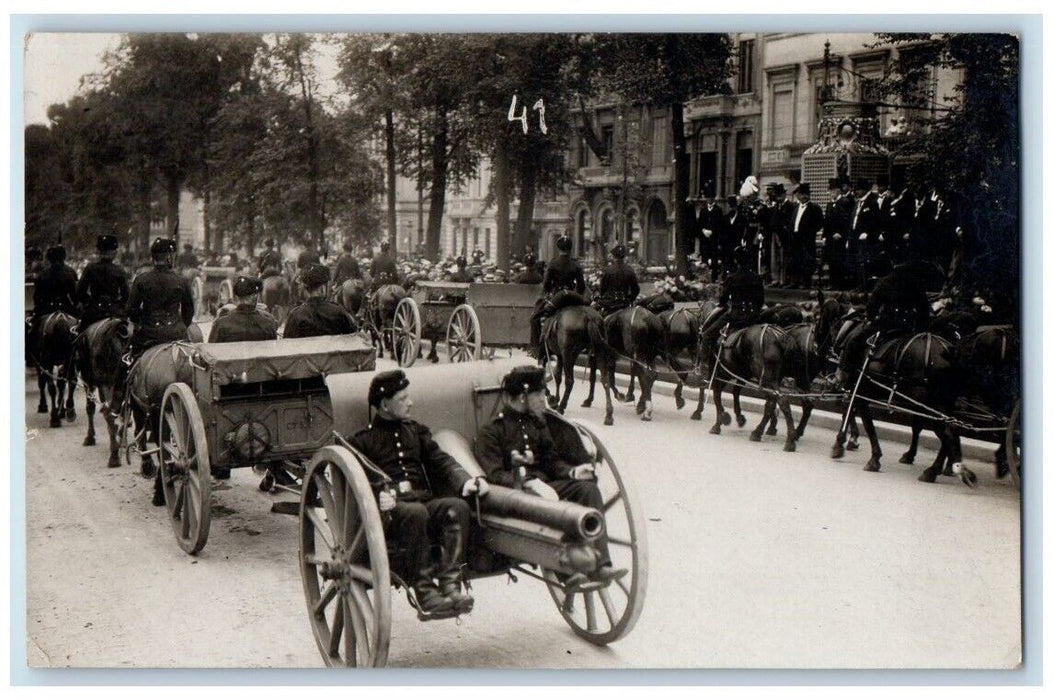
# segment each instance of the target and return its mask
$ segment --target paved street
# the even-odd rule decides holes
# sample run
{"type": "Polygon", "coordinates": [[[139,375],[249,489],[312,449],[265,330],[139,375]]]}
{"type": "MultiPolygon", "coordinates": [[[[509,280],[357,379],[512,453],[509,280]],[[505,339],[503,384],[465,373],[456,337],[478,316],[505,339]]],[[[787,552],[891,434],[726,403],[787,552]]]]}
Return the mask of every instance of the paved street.
{"type": "MultiPolygon", "coordinates": [[[[616,427],[598,430],[635,485],[633,497],[646,516],[650,553],[649,591],[641,618],[632,634],[608,648],[594,648],[573,635],[561,620],[546,590],[535,581],[492,578],[475,582],[476,610],[460,622],[419,623],[403,596],[395,597],[390,666],[397,667],[547,668],[896,667],[1005,668],[1020,659],[1020,526],[1018,492],[1007,482],[995,482],[993,463],[971,463],[981,479],[975,491],[948,477],[933,486],[915,481],[919,469],[895,462],[904,446],[886,443],[883,473],[863,473],[864,452],[849,453],[840,463],[829,460],[830,431],[810,430],[793,455],[781,452],[781,438],[749,443],[746,429],[728,428],[722,436],[710,436],[711,405],[698,424],[673,408],[672,399],[658,395],[653,424],[640,423],[628,405],[616,406],[616,427]]],[[[76,422],[54,430],[35,411],[36,393],[26,394],[28,658],[31,666],[170,667],[321,667],[310,630],[296,560],[296,519],[270,513],[271,502],[292,498],[261,493],[251,470],[234,471],[231,490],[215,493],[211,538],[199,557],[188,557],[176,545],[162,511],[149,505],[152,485],[130,468],[105,469],[105,446],[81,447],[86,425],[79,390],[76,422]]],[[[567,414],[600,423],[603,408],[578,409],[584,394],[580,381],[567,414]]],[[[921,451],[918,466],[934,456],[921,451]]]]}

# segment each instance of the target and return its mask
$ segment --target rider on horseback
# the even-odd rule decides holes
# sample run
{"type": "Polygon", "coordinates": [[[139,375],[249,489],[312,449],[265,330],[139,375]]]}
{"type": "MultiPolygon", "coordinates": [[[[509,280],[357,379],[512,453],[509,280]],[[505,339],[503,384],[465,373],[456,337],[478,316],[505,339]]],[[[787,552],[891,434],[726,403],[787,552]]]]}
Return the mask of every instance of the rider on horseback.
{"type": "Polygon", "coordinates": [[[717,340],[726,325],[729,332],[754,324],[765,302],[765,290],[763,280],[749,268],[749,255],[746,248],[740,246],[735,249],[733,272],[725,278],[717,307],[700,330],[699,356],[706,374],[712,367],[711,363],[717,351],[717,340]]]}
{"type": "Polygon", "coordinates": [[[343,243],[343,251],[337,259],[333,276],[334,285],[338,290],[345,281],[351,279],[361,279],[362,276],[358,261],[353,254],[354,243],[349,239],[343,243]]]}
{"type": "Polygon", "coordinates": [[[176,263],[176,268],[181,272],[188,270],[195,270],[200,267],[200,263],[197,257],[194,253],[192,244],[186,243],[183,247],[183,252],[177,256],[176,263]]]}
{"type": "Polygon", "coordinates": [[[35,276],[34,283],[33,298],[34,306],[31,320],[30,341],[35,347],[26,347],[31,355],[35,355],[36,347],[40,332],[40,324],[45,317],[55,312],[64,312],[74,316],[76,312],[75,305],[77,278],[75,271],[65,263],[67,253],[63,245],[57,244],[47,249],[46,256],[48,266],[35,276]]]}
{"type": "Polygon", "coordinates": [[[542,296],[536,303],[534,312],[531,317],[531,340],[532,356],[539,358],[544,354],[541,345],[541,331],[543,319],[557,310],[566,306],[585,303],[583,295],[586,288],[583,271],[579,263],[570,255],[573,245],[570,237],[565,234],[556,240],[556,246],[559,251],[558,257],[549,264],[544,275],[542,296]]]}
{"type": "Polygon", "coordinates": [[[604,270],[601,277],[599,295],[595,303],[601,312],[607,315],[629,306],[637,299],[640,289],[636,274],[632,267],[625,263],[626,249],[624,245],[618,244],[610,251],[614,261],[604,270]]]}
{"type": "Polygon", "coordinates": [[[277,275],[281,275],[282,265],[282,260],[281,253],[274,248],[275,244],[273,239],[269,238],[264,241],[265,249],[259,256],[257,268],[261,279],[265,279],[277,275]]]}
{"type": "Polygon", "coordinates": [[[156,238],[150,248],[154,268],[139,275],[132,282],[126,313],[135,326],[130,343],[128,364],[122,363],[118,370],[112,406],[115,413],[120,411],[130,366],[150,347],[163,343],[187,339],[187,328],[193,321],[194,304],[189,281],[172,270],[174,256],[176,249],[175,242],[169,239],[156,238]]]}
{"type": "Polygon", "coordinates": [[[542,276],[538,270],[536,257],[534,253],[529,251],[524,255],[523,262],[525,268],[523,272],[516,278],[515,283],[520,284],[540,284],[542,281],[542,276]]]}
{"type": "Polygon", "coordinates": [[[76,287],[76,296],[81,312],[78,330],[83,331],[98,321],[112,317],[122,317],[125,313],[125,307],[129,298],[129,286],[125,270],[114,262],[118,247],[118,238],[110,233],[97,236],[98,260],[88,263],[76,287]]]}
{"type": "Polygon", "coordinates": [[[233,285],[233,290],[236,306],[232,311],[219,317],[214,321],[208,339],[209,343],[267,340],[277,340],[277,321],[268,313],[257,308],[258,295],[262,287],[262,282],[254,278],[240,276],[233,285]]]}
{"type": "Polygon", "coordinates": [[[398,284],[399,278],[395,256],[390,251],[390,243],[384,241],[380,246],[380,253],[375,256],[371,264],[370,273],[373,280],[372,285],[372,291],[376,291],[382,286],[386,284],[398,284]]]}
{"type": "Polygon", "coordinates": [[[350,315],[336,303],[329,301],[327,288],[330,277],[329,268],[319,263],[307,265],[300,273],[300,281],[307,296],[306,301],[291,311],[286,322],[283,338],[293,338],[346,334],[355,332],[355,325],[350,315]]]}

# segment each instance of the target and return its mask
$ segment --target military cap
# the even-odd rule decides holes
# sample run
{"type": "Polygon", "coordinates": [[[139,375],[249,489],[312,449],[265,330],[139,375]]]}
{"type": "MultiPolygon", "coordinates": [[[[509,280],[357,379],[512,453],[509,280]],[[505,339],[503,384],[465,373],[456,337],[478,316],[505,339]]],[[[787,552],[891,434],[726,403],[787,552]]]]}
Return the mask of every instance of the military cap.
{"type": "Polygon", "coordinates": [[[109,252],[116,251],[118,247],[118,241],[117,237],[111,234],[101,234],[97,236],[96,243],[97,252],[109,252]]]}
{"type": "Polygon", "coordinates": [[[192,244],[188,243],[183,244],[183,249],[187,251],[191,251],[193,248],[192,244]]]}
{"type": "Polygon", "coordinates": [[[524,264],[527,266],[533,266],[536,262],[536,256],[532,253],[526,253],[523,259],[524,264]]]}
{"type": "Polygon", "coordinates": [[[272,247],[276,244],[273,238],[269,238],[264,241],[265,248],[266,247],[272,247]]]}
{"type": "Polygon", "coordinates": [[[151,256],[156,256],[175,252],[175,242],[170,239],[158,237],[152,242],[150,249],[151,256]]]}
{"type": "Polygon", "coordinates": [[[861,190],[869,190],[871,187],[871,183],[869,179],[862,177],[855,179],[854,184],[854,189],[861,190]]]}
{"type": "Polygon", "coordinates": [[[57,244],[48,248],[45,255],[47,261],[53,263],[64,262],[66,258],[66,250],[63,245],[57,244]]]}
{"type": "Polygon", "coordinates": [[[800,183],[796,188],[796,193],[811,196],[811,188],[809,183],[800,183]]]}
{"type": "Polygon", "coordinates": [[[239,276],[234,283],[233,287],[233,291],[236,296],[243,297],[252,295],[258,293],[262,288],[262,282],[257,278],[245,276],[239,276]]]}
{"type": "Polygon", "coordinates": [[[556,245],[557,249],[561,251],[568,252],[572,250],[573,244],[569,236],[565,235],[561,235],[556,241],[556,245]]]}
{"type": "Polygon", "coordinates": [[[354,242],[349,239],[344,241],[343,246],[343,250],[348,252],[352,252],[354,247],[354,242]]]}
{"type": "Polygon", "coordinates": [[[467,260],[463,255],[456,258],[456,262],[457,266],[462,267],[466,267],[467,263],[467,260]]]}
{"type": "Polygon", "coordinates": [[[392,397],[400,391],[409,386],[409,381],[402,369],[379,372],[371,381],[368,392],[368,403],[372,406],[378,406],[381,400],[392,397]]]}
{"type": "Polygon", "coordinates": [[[544,370],[540,367],[528,365],[514,367],[502,380],[502,390],[514,396],[524,393],[543,391],[545,387],[544,370]]]}
{"type": "Polygon", "coordinates": [[[611,254],[614,258],[619,259],[623,259],[626,255],[626,251],[625,246],[621,244],[616,244],[611,250],[611,254]]]}
{"type": "Polygon", "coordinates": [[[330,281],[330,273],[328,268],[324,265],[317,263],[311,263],[304,268],[300,275],[301,281],[307,289],[312,290],[330,281]]]}

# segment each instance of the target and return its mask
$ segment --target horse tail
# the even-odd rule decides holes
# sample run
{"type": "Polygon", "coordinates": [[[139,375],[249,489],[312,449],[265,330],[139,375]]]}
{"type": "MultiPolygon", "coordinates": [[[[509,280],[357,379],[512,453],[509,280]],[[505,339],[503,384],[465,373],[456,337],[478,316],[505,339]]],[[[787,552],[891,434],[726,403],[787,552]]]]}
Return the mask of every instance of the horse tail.
{"type": "Polygon", "coordinates": [[[587,313],[585,319],[586,328],[593,350],[599,358],[601,355],[605,360],[609,356],[610,350],[604,331],[602,317],[597,313],[587,313]]]}

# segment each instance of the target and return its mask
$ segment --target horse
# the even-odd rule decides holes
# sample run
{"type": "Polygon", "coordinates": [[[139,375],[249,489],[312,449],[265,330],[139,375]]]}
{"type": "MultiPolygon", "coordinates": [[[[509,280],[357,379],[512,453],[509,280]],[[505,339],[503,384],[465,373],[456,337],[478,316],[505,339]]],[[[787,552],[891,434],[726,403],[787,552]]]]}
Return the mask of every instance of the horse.
{"type": "MultiPolygon", "coordinates": [[[[690,380],[691,375],[695,375],[699,384],[704,383],[706,379],[700,372],[697,363],[700,329],[705,320],[716,310],[715,301],[707,301],[695,309],[682,308],[664,311],[657,315],[663,326],[663,335],[661,345],[661,353],[677,377],[677,383],[673,393],[678,411],[686,405],[683,395],[683,388],[690,380]],[[690,359],[685,364],[684,357],[685,352],[690,359]]],[[[693,420],[700,420],[704,405],[705,394],[704,389],[700,387],[696,410],[689,416],[693,420]]],[[[631,377],[629,390],[633,389],[631,377]]]]}
{"type": "Polygon", "coordinates": [[[361,312],[364,304],[367,298],[367,291],[368,285],[367,281],[359,278],[350,278],[337,286],[334,292],[334,301],[355,318],[359,318],[361,312]]]}
{"type": "MultiPolygon", "coordinates": [[[[633,379],[640,377],[641,395],[635,409],[643,421],[651,421],[653,416],[652,389],[656,377],[655,362],[662,343],[665,328],[660,318],[642,306],[630,306],[607,315],[604,319],[604,331],[611,356],[621,355],[630,362],[630,385],[624,401],[634,402],[633,379]]],[[[611,387],[617,399],[623,399],[614,383],[616,360],[610,364],[611,387]]],[[[594,374],[590,368],[590,381],[594,384],[594,374]]]]}
{"type": "Polygon", "coordinates": [[[79,375],[85,386],[86,413],[88,425],[87,434],[83,442],[84,446],[96,445],[96,434],[94,420],[97,397],[100,402],[103,416],[108,431],[110,452],[107,467],[114,468],[119,467],[117,429],[107,398],[112,396],[118,369],[123,356],[127,352],[131,330],[129,321],[118,318],[106,318],[93,324],[78,336],[75,343],[76,364],[79,375]]]}
{"type": "Polygon", "coordinates": [[[74,420],[76,416],[73,397],[77,379],[77,373],[74,361],[74,336],[72,330],[78,321],[74,317],[62,310],[45,315],[39,322],[36,344],[37,351],[38,385],[40,392],[40,398],[37,413],[49,413],[48,403],[45,394],[45,387],[51,401],[50,418],[50,427],[55,428],[61,427],[63,418],[70,421],[74,420]]]}
{"type": "Polygon", "coordinates": [[[605,425],[613,425],[613,407],[611,397],[612,378],[610,368],[614,363],[603,332],[603,319],[599,312],[590,306],[582,304],[563,307],[544,320],[542,331],[542,341],[545,358],[556,358],[555,380],[557,393],[550,400],[560,414],[565,411],[574,382],[574,368],[577,358],[585,351],[590,352],[590,392],[582,407],[590,407],[594,398],[596,368],[599,367],[606,400],[605,425]],[[565,379],[566,389],[561,394],[561,383],[565,379]]]}
{"type": "Polygon", "coordinates": [[[394,334],[392,325],[395,311],[400,301],[407,297],[407,291],[401,286],[397,284],[382,284],[367,300],[367,315],[370,320],[370,331],[382,354],[386,343],[392,360],[397,360],[394,334]]]}
{"type": "MultiPolygon", "coordinates": [[[[796,434],[788,397],[780,389],[786,366],[786,357],[792,350],[793,342],[786,331],[772,324],[754,324],[729,333],[719,347],[716,366],[712,373],[711,387],[717,420],[710,430],[711,434],[721,434],[721,425],[730,425],[731,417],[723,408],[721,397],[724,387],[729,384],[737,384],[744,380],[756,383],[766,397],[763,416],[759,424],[750,434],[750,441],[759,441],[766,426],[774,418],[776,406],[781,410],[786,421],[787,433],[783,449],[789,452],[796,450],[796,434]]],[[[740,428],[745,422],[745,418],[736,412],[740,428]]]]}
{"type": "MultiPolygon", "coordinates": [[[[962,464],[961,446],[954,427],[941,416],[951,416],[958,393],[960,377],[955,364],[953,346],[948,340],[929,331],[890,339],[872,349],[863,369],[855,372],[855,388],[844,415],[854,409],[858,412],[871,446],[871,456],[864,467],[865,471],[879,471],[882,453],[875,428],[870,407],[871,400],[886,403],[914,412],[932,414],[921,417],[921,425],[930,427],[939,435],[942,452],[951,460],[953,472],[968,486],[975,486],[976,475],[962,464]]],[[[844,454],[845,427],[843,422],[830,452],[835,460],[844,454]]],[[[922,471],[918,481],[933,483],[942,470],[938,463],[922,471]]],[[[843,360],[838,374],[847,372],[843,360]]]]}
{"type": "Polygon", "coordinates": [[[288,314],[292,301],[292,287],[286,277],[281,274],[273,274],[262,279],[262,287],[260,299],[267,309],[275,318],[279,324],[283,323],[288,314]]]}

